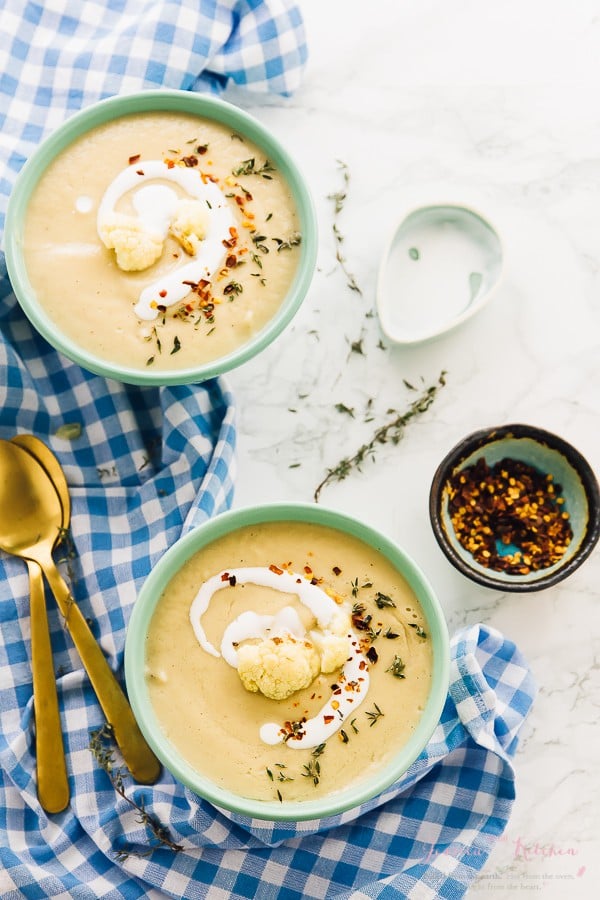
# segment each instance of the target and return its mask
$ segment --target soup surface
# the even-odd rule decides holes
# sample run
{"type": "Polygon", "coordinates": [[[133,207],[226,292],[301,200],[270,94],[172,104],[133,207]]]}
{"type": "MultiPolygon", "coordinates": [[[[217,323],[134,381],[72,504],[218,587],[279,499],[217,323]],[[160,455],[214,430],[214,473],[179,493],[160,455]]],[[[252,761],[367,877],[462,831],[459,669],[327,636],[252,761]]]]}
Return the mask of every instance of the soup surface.
{"type": "Polygon", "coordinates": [[[299,218],[287,183],[258,147],[222,124],[178,113],[160,112],[125,116],[97,128],[75,142],[53,161],[32,193],[25,224],[24,249],[27,272],[34,291],[58,329],[99,358],[133,368],[171,370],[195,366],[229,354],[253,337],[277,312],[293,279],[299,256],[299,218]]]}
{"type": "Polygon", "coordinates": [[[286,522],[247,526],[206,546],[193,556],[167,586],[154,612],[146,642],[146,675],[151,701],[166,736],[193,767],[219,785],[242,796],[265,800],[309,800],[338,791],[372,774],[408,740],[421,717],[431,686],[432,660],[428,626],[415,595],[399,572],[381,555],[356,538],[320,525],[286,522]],[[318,662],[307,672],[301,666],[306,660],[318,662]]]}

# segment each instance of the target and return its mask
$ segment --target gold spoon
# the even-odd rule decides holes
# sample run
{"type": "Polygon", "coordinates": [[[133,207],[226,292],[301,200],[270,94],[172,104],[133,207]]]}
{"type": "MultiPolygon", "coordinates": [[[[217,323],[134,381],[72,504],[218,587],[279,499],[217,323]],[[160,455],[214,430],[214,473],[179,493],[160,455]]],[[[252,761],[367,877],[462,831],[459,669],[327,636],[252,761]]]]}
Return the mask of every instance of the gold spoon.
{"type": "Polygon", "coordinates": [[[74,602],[69,590],[53,561],[52,550],[59,531],[63,528],[63,515],[58,493],[36,460],[24,449],[8,441],[0,441],[0,549],[22,558],[34,560],[42,568],[75,645],[131,775],[139,782],[149,784],[155,782],[160,772],[160,764],[144,739],[128,702],[79,608],[74,602]]]}
{"type": "MultiPolygon", "coordinates": [[[[47,813],[59,813],[67,807],[70,796],[56,686],[44,588],[42,569],[35,561],[27,559],[30,590],[31,658],[35,720],[37,791],[41,806],[47,813]]],[[[22,447],[42,465],[49,477],[56,467],[62,472],[57,460],[42,441],[32,435],[18,435],[11,440],[22,447]]],[[[59,544],[70,518],[70,498],[68,489],[60,493],[62,512],[61,527],[54,546],[59,544]]]]}

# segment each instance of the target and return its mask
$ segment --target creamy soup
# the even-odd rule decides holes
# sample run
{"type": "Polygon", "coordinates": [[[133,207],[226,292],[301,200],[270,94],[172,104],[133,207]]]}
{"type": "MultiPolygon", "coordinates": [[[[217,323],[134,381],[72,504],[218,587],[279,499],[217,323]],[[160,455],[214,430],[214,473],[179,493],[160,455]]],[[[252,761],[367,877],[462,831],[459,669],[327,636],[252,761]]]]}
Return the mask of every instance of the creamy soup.
{"type": "Polygon", "coordinates": [[[100,358],[133,368],[171,370],[197,366],[233,352],[264,327],[280,307],[294,276],[300,252],[299,218],[286,181],[256,145],[221,124],[178,113],[160,112],[125,116],[89,132],[58,156],[42,177],[31,198],[25,223],[24,252],[28,276],[40,303],[63,333],[100,358]]]}
{"type": "Polygon", "coordinates": [[[208,545],[193,556],[167,586],[152,617],[146,644],[146,676],[151,701],[165,734],[193,767],[222,787],[243,796],[263,800],[304,801],[335,792],[371,774],[392,757],[411,736],[422,715],[431,687],[432,657],[427,622],[415,595],[399,572],[383,556],[355,538],[320,525],[286,522],[247,526],[208,545]]]}

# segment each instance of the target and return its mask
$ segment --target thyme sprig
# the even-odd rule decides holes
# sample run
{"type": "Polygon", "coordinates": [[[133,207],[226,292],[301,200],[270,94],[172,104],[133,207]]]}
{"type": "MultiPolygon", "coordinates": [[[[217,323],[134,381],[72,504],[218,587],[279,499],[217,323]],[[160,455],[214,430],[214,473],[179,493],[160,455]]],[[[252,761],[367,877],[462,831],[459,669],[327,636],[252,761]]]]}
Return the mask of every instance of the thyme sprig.
{"type": "Polygon", "coordinates": [[[345,258],[342,252],[342,247],[344,239],[338,225],[338,218],[344,207],[345,202],[347,198],[347,192],[350,180],[350,176],[348,166],[343,162],[338,160],[338,167],[342,174],[343,184],[342,189],[327,196],[327,199],[334,201],[334,218],[332,226],[336,249],[336,260],[340,267],[346,278],[348,287],[362,296],[362,291],[353,275],[348,271],[345,258]]]}
{"type": "Polygon", "coordinates": [[[315,787],[319,784],[321,773],[321,767],[319,759],[326,747],[326,743],[324,742],[316,747],[312,752],[308,763],[303,766],[304,771],[301,773],[303,777],[311,778],[315,787]]]}
{"type": "Polygon", "coordinates": [[[374,703],[374,711],[367,711],[365,714],[369,721],[369,725],[370,727],[374,726],[380,717],[384,716],[384,714],[376,703],[374,703]]]}
{"type": "Polygon", "coordinates": [[[89,748],[94,758],[100,767],[106,774],[118,795],[137,811],[139,823],[144,825],[149,832],[153,842],[143,854],[133,849],[124,848],[114,851],[118,860],[122,861],[129,856],[139,856],[146,857],[160,847],[169,849],[176,853],[184,849],[182,845],[176,843],[170,838],[168,830],[157,818],[146,810],[142,799],[139,803],[129,798],[125,792],[125,779],[131,777],[129,770],[124,766],[115,766],[112,746],[113,736],[113,730],[110,724],[106,723],[101,727],[90,732],[89,748]]]}
{"type": "Polygon", "coordinates": [[[371,439],[365,443],[351,456],[343,458],[337,465],[330,469],[314,491],[314,501],[318,502],[322,490],[329,482],[345,480],[355,468],[359,470],[366,459],[375,457],[376,446],[390,442],[396,445],[402,439],[405,429],[411,420],[427,411],[433,402],[440,388],[446,384],[445,378],[446,372],[442,370],[436,383],[426,388],[418,398],[411,402],[407,410],[403,413],[397,413],[393,410],[394,417],[388,422],[376,429],[371,439]]]}

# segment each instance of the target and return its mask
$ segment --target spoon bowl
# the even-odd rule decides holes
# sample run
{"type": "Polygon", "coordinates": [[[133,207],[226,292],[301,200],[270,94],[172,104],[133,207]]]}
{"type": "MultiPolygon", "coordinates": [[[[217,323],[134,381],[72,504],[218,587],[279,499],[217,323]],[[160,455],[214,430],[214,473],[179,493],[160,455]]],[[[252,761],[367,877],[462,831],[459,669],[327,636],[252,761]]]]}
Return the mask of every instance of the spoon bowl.
{"type": "Polygon", "coordinates": [[[62,510],[62,522],[61,533],[58,540],[61,540],[65,529],[69,528],[71,513],[71,503],[69,490],[63,469],[55,455],[42,440],[31,434],[21,434],[11,438],[11,443],[19,445],[29,452],[43,468],[50,479],[59,497],[62,510]]]}

